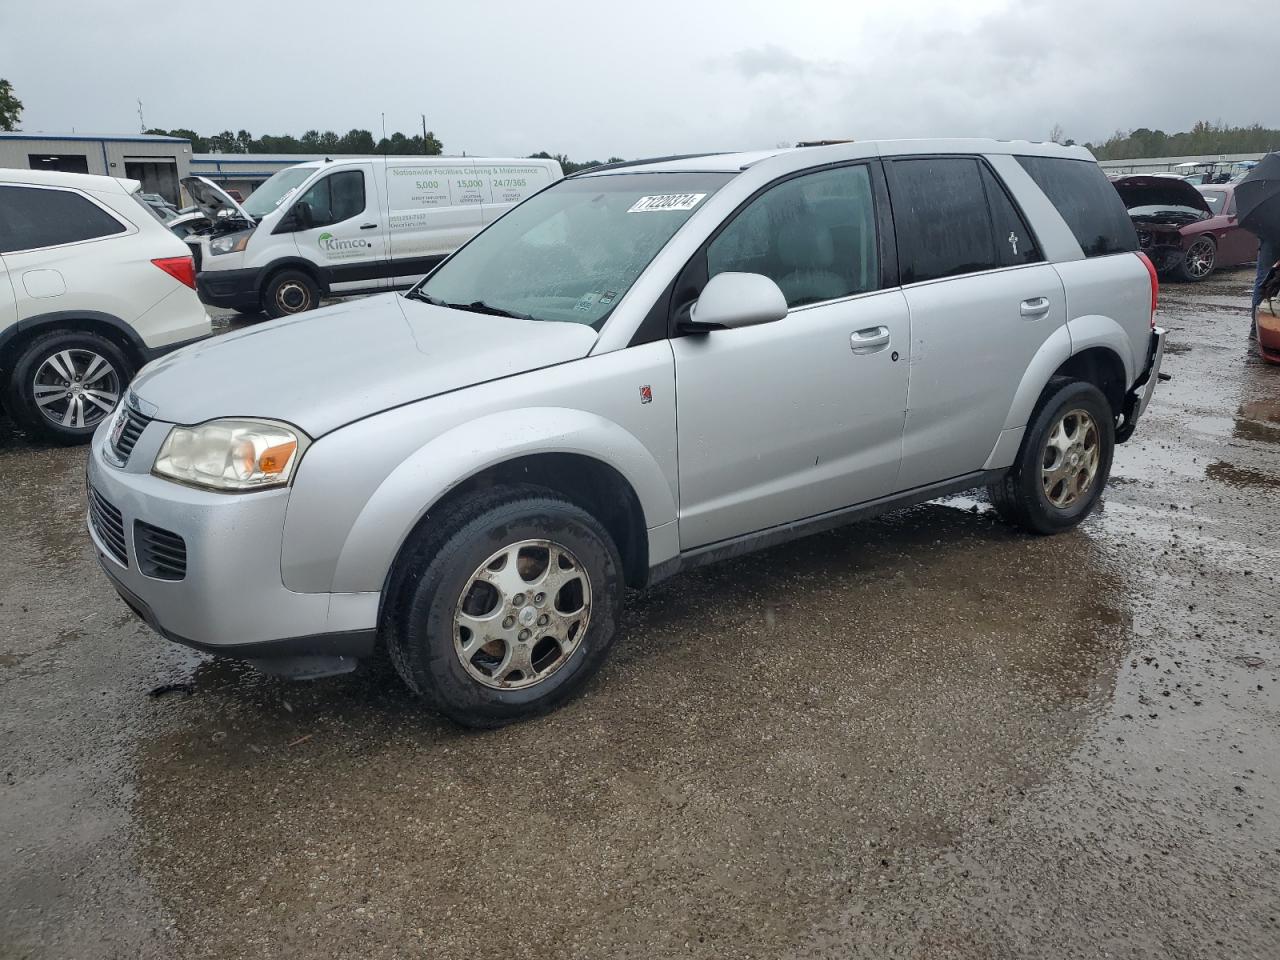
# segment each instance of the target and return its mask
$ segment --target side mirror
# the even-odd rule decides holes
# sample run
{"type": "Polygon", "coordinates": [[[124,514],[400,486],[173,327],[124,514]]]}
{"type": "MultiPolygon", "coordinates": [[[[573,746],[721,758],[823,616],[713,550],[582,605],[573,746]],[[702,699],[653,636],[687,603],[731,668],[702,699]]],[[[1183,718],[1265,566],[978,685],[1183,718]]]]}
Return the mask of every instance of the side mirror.
{"type": "Polygon", "coordinates": [[[788,308],[784,294],[773,280],[761,274],[751,273],[725,272],[712,277],[703,289],[699,298],[692,306],[685,328],[691,331],[705,332],[710,330],[740,328],[778,321],[787,316],[788,308]]]}

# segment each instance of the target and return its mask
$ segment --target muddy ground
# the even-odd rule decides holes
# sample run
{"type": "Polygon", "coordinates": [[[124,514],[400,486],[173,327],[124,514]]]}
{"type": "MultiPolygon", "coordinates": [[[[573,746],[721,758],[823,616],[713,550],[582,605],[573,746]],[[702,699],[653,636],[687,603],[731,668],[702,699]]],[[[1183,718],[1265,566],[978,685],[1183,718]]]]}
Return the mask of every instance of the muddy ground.
{"type": "Polygon", "coordinates": [[[1006,530],[978,499],[955,498],[686,575],[630,600],[617,653],[583,697],[551,717],[493,733],[467,733],[430,716],[382,669],[299,686],[163,643],[125,609],[97,570],[82,524],[84,451],[31,446],[0,421],[0,957],[699,958],[995,957],[1274,958],[1280,955],[1280,637],[1280,372],[1248,356],[1244,310],[1249,271],[1235,271],[1197,287],[1167,285],[1160,313],[1170,332],[1169,372],[1136,439],[1119,450],[1104,507],[1073,534],[1038,540],[1006,530]],[[191,692],[151,696],[154,687],[189,682],[191,692]]]}

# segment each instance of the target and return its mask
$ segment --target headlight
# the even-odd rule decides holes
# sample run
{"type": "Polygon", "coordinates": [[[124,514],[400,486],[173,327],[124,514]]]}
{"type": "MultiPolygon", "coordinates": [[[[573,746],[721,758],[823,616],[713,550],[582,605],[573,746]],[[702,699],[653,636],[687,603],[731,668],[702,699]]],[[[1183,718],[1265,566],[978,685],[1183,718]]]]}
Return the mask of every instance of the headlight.
{"type": "Polygon", "coordinates": [[[227,254],[233,252],[240,252],[244,250],[254,230],[247,230],[218,237],[209,242],[211,254],[218,255],[227,254]]]}
{"type": "Polygon", "coordinates": [[[158,453],[152,472],[156,475],[188,484],[223,491],[244,491],[287,484],[296,464],[310,442],[300,431],[278,422],[225,419],[190,427],[173,426],[158,453]]]}

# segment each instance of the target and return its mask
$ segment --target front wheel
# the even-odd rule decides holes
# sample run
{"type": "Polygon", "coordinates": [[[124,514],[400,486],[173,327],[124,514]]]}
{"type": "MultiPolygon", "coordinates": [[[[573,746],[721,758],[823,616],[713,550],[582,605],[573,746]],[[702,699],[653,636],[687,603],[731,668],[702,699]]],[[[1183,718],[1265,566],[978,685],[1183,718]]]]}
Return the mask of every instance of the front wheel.
{"type": "Polygon", "coordinates": [[[610,535],[592,515],[547,489],[530,486],[499,488],[453,505],[437,514],[418,535],[392,584],[398,607],[391,615],[386,640],[394,664],[406,683],[436,709],[465,726],[495,727],[554,708],[578,692],[603,662],[614,640],[623,587],[620,558],[610,535]]]}
{"type": "Polygon", "coordinates": [[[114,343],[95,333],[63,330],[50,333],[33,340],[19,355],[14,365],[7,393],[6,406],[14,419],[27,433],[61,444],[87,443],[99,424],[112,413],[132,376],[132,369],[125,355],[114,343]]]}
{"type": "Polygon", "coordinates": [[[988,488],[991,500],[1002,518],[1030,532],[1043,535],[1063,532],[1079,524],[1095,507],[1109,476],[1115,441],[1115,420],[1108,401],[1097,387],[1087,382],[1056,380],[1050,383],[1029,426],[1016,462],[1005,477],[988,488]]]}
{"type": "Polygon", "coordinates": [[[320,304],[321,291],[315,280],[305,272],[298,270],[283,270],[271,277],[263,293],[263,308],[273,319],[297,314],[314,309],[320,304]]]}
{"type": "Polygon", "coordinates": [[[1199,282],[1208,278],[1214,271],[1216,264],[1216,243],[1210,236],[1201,236],[1195,240],[1187,250],[1178,268],[1179,277],[1189,282],[1199,282]]]}

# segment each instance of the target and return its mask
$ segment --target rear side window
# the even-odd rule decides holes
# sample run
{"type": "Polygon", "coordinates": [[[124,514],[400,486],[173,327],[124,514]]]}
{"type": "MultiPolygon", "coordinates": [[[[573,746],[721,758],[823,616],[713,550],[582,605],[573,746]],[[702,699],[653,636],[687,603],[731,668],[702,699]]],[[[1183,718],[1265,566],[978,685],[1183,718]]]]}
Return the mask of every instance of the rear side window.
{"type": "Polygon", "coordinates": [[[982,163],[981,168],[995,234],[995,240],[998,258],[1002,266],[1013,266],[1041,262],[1043,257],[1034,236],[1012,201],[1003,185],[987,165],[982,163]]]}
{"type": "Polygon", "coordinates": [[[336,224],[356,216],[364,211],[366,205],[365,194],[364,174],[361,170],[340,171],[325,177],[307,190],[299,201],[309,205],[311,213],[309,228],[320,227],[336,224]]]}
{"type": "Polygon", "coordinates": [[[1135,228],[1118,194],[1096,163],[1090,161],[1048,157],[1017,156],[1017,160],[1054,205],[1069,227],[1087,257],[1092,257],[1138,250],[1135,228]]]}
{"type": "Polygon", "coordinates": [[[66,190],[0,185],[0,254],[78,242],[127,232],[127,227],[81,194],[66,190]]]}
{"type": "Polygon", "coordinates": [[[812,173],[786,180],[758,196],[707,246],[708,279],[722,272],[755,272],[769,277],[780,286],[790,307],[830,300],[877,289],[879,276],[875,214],[869,171],[865,164],[812,173]]]}
{"type": "Polygon", "coordinates": [[[996,249],[981,168],[976,158],[923,158],[896,160],[889,164],[890,186],[895,225],[897,229],[902,283],[910,283],[993,269],[1003,265],[996,249]]]}

